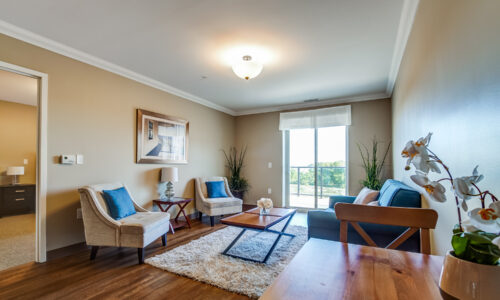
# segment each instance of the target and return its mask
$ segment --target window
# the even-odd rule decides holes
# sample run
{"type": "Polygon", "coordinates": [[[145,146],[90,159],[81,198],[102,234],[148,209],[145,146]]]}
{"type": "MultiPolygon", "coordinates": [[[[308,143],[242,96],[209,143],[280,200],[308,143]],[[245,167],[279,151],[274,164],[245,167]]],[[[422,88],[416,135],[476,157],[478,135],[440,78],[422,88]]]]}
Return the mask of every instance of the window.
{"type": "Polygon", "coordinates": [[[310,208],[327,208],[329,203],[329,195],[347,195],[347,134],[350,121],[350,107],[339,109],[335,108],[328,109],[331,117],[322,110],[306,111],[287,119],[286,113],[280,115],[280,127],[284,134],[284,180],[285,202],[287,207],[310,208]],[[320,115],[323,120],[318,121],[317,115],[320,115]],[[301,119],[304,115],[307,120],[301,119]]]}

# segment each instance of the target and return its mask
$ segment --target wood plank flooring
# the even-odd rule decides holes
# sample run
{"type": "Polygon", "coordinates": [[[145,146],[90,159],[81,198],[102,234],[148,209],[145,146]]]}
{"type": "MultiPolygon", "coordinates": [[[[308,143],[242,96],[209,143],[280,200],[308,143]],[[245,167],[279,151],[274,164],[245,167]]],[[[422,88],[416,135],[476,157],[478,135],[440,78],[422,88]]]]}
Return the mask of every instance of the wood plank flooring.
{"type": "MultiPolygon", "coordinates": [[[[95,261],[89,261],[90,250],[83,250],[69,256],[57,258],[42,264],[29,263],[0,272],[0,299],[147,299],[248,299],[248,297],[229,292],[215,287],[158,269],[146,264],[138,265],[137,260],[137,250],[128,248],[101,248],[95,261]]],[[[169,233],[167,247],[162,247],[160,238],[146,248],[146,258],[186,243],[226,226],[217,223],[215,227],[210,227],[208,218],[204,219],[204,223],[194,219],[192,229],[180,229],[173,235],[169,233]]]]}

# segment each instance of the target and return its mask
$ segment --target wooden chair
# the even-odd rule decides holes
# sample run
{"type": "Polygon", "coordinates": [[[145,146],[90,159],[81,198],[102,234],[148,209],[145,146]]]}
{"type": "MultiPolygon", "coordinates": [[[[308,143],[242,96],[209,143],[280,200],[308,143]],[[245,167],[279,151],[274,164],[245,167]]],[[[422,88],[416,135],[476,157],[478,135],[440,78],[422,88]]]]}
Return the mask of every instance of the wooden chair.
{"type": "Polygon", "coordinates": [[[364,205],[345,203],[337,203],[334,208],[337,219],[340,221],[340,242],[347,242],[348,224],[351,224],[354,228],[366,242],[370,246],[378,247],[377,245],[363,229],[358,222],[372,223],[397,226],[408,226],[409,228],[384,248],[391,249],[395,249],[420,229],[420,235],[421,253],[426,254],[430,254],[430,238],[429,229],[434,229],[437,223],[438,215],[436,211],[431,209],[395,207],[387,207],[364,205]]]}

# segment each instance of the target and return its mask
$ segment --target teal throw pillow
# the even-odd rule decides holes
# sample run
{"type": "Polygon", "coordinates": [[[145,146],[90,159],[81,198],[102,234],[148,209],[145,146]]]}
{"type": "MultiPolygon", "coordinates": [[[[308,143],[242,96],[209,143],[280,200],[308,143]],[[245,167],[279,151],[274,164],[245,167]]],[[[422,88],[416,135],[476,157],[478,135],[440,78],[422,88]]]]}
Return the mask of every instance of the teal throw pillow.
{"type": "Polygon", "coordinates": [[[125,188],[123,187],[113,190],[103,190],[102,192],[110,213],[111,217],[116,220],[119,220],[128,216],[135,214],[136,212],[134,205],[130,196],[125,188]]]}

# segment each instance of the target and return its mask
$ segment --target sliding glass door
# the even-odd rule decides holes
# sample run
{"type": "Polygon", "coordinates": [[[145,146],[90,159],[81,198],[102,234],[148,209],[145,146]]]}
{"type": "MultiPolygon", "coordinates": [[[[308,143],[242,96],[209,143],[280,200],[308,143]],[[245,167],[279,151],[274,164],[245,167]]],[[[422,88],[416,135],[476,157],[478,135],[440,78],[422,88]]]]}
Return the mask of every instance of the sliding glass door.
{"type": "Polygon", "coordinates": [[[346,165],[347,157],[346,152],[347,130],[346,126],[299,129],[293,129],[285,131],[284,135],[285,163],[285,180],[286,202],[289,207],[306,208],[328,208],[329,196],[334,195],[345,195],[347,190],[347,176],[346,165]]]}

